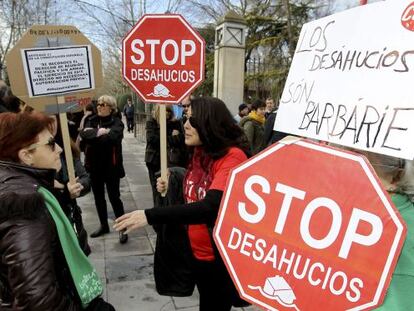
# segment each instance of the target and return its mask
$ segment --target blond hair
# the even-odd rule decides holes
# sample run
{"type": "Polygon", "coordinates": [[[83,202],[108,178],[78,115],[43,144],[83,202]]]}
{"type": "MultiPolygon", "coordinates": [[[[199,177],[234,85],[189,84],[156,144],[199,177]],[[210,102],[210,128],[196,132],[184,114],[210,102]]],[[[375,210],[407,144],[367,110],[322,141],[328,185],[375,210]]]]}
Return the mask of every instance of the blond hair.
{"type": "Polygon", "coordinates": [[[407,195],[414,202],[414,170],[413,161],[395,157],[364,151],[366,152],[360,152],[365,155],[368,159],[375,170],[380,177],[383,176],[389,178],[395,187],[391,192],[403,194],[407,195]]]}
{"type": "Polygon", "coordinates": [[[104,103],[108,105],[112,110],[112,112],[113,114],[117,112],[118,111],[117,106],[116,100],[113,96],[107,95],[103,95],[98,98],[98,104],[100,103],[104,103]]]}

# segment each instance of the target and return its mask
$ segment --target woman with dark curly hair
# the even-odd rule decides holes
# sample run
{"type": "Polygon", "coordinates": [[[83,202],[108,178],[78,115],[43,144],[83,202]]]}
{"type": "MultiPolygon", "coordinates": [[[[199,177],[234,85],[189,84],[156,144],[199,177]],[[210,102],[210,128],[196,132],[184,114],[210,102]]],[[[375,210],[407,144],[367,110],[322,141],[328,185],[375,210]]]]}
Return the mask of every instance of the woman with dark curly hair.
{"type": "MultiPolygon", "coordinates": [[[[190,255],[192,259],[191,271],[200,295],[200,311],[226,311],[231,309],[232,305],[239,306],[245,304],[240,298],[221,259],[213,242],[211,232],[216,220],[222,196],[230,170],[247,160],[249,146],[243,131],[236,123],[226,106],[220,99],[208,97],[192,99],[188,112],[188,119],[184,125],[186,145],[192,148],[192,158],[183,182],[184,198],[186,203],[170,206],[166,208],[159,207],[131,212],[117,219],[115,226],[116,230],[127,229],[127,232],[148,224],[154,225],[163,224],[181,224],[188,225],[186,237],[191,247],[190,255]]],[[[162,192],[166,187],[166,182],[159,179],[157,186],[158,191],[162,192]]],[[[184,250],[177,249],[176,253],[184,250]]]]}

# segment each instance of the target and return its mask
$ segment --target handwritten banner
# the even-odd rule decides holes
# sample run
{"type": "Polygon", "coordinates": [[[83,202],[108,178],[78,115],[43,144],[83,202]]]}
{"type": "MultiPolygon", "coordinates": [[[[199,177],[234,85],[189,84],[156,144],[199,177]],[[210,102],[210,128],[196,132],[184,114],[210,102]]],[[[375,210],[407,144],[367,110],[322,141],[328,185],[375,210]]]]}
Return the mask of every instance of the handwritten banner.
{"type": "Polygon", "coordinates": [[[330,142],[359,149],[410,159],[414,159],[414,97],[412,93],[414,82],[414,2],[405,0],[388,0],[355,8],[308,23],[303,26],[282,96],[275,124],[275,130],[330,142]]]}

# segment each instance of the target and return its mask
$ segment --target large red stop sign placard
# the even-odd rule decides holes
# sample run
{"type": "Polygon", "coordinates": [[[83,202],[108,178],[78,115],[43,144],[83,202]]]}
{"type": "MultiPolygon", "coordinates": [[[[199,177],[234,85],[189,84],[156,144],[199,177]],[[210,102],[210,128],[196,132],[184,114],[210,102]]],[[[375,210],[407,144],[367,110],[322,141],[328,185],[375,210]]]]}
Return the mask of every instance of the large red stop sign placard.
{"type": "Polygon", "coordinates": [[[141,97],[146,102],[178,103],[202,82],[204,78],[204,64],[205,44],[204,40],[185,20],[182,16],[174,14],[159,15],[155,14],[149,14],[143,16],[123,40],[123,77],[128,83],[141,97]]]}
{"type": "Polygon", "coordinates": [[[276,144],[232,171],[222,202],[214,233],[215,240],[230,273],[242,297],[268,310],[357,310],[370,309],[381,304],[406,235],[405,225],[369,164],[363,156],[302,140],[289,144],[276,144]]]}

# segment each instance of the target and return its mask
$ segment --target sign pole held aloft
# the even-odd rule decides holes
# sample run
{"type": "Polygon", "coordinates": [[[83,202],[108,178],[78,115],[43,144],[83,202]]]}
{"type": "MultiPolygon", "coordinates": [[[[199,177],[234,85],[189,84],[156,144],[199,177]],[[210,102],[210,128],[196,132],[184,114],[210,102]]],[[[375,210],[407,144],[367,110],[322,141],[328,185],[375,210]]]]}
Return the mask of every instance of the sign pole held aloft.
{"type": "MultiPolygon", "coordinates": [[[[161,174],[161,178],[163,181],[167,181],[167,140],[166,119],[166,106],[162,104],[160,104],[160,113],[159,117],[160,127],[160,154],[161,174]]],[[[166,196],[167,190],[160,194],[164,197],[166,196]]]]}
{"type": "MultiPolygon", "coordinates": [[[[66,163],[69,180],[70,184],[75,182],[75,172],[73,162],[73,157],[71,147],[69,131],[68,126],[67,116],[66,112],[60,112],[59,114],[59,118],[62,137],[63,141],[63,145],[66,163]]],[[[64,104],[65,100],[64,96],[58,96],[57,101],[58,99],[58,104],[64,104]]]]}

